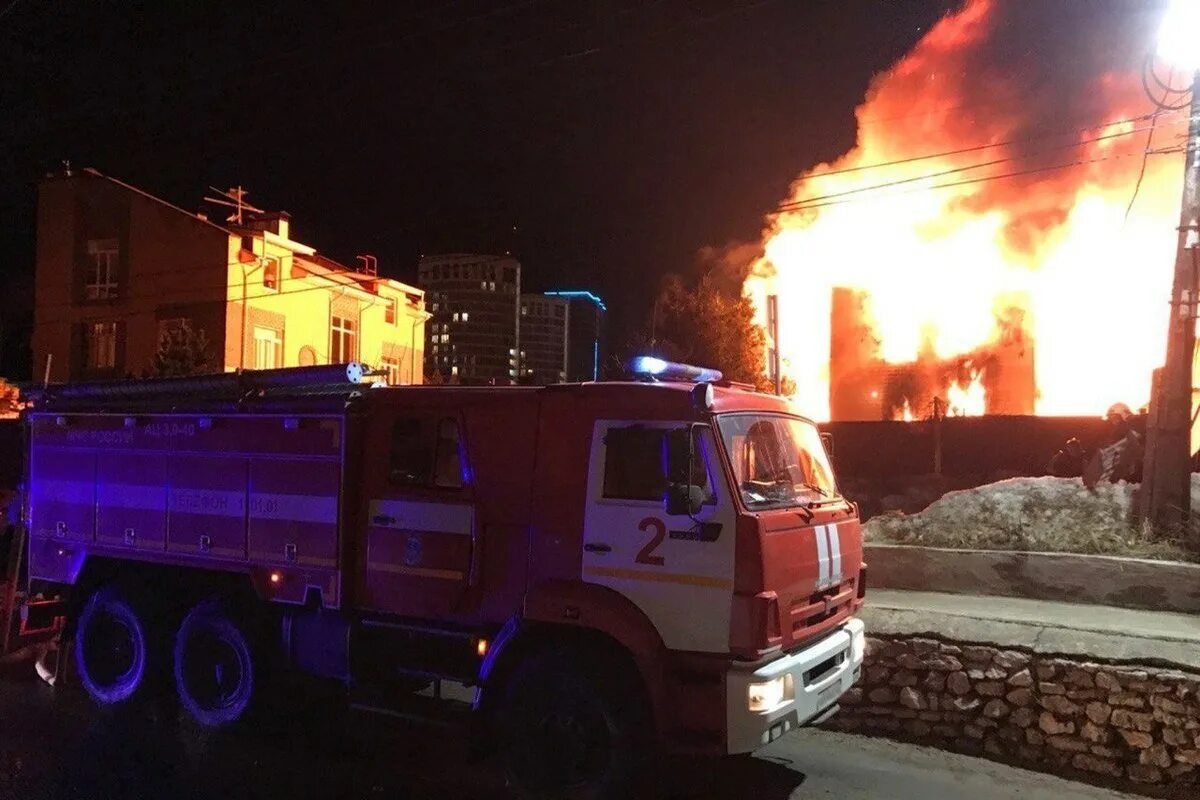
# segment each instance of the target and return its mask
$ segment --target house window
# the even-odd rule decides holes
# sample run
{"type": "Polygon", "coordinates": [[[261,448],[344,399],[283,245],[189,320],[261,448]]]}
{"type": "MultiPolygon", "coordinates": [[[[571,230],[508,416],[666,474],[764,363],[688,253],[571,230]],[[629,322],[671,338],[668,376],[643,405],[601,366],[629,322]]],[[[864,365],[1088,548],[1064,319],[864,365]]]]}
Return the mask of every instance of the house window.
{"type": "Polygon", "coordinates": [[[254,361],[255,369],[273,369],[282,367],[282,337],[279,331],[263,327],[255,326],[253,331],[254,337],[254,361]]]}
{"type": "Polygon", "coordinates": [[[352,319],[333,315],[331,326],[330,362],[336,364],[349,362],[354,360],[356,356],[356,322],[352,319]]]}
{"type": "Polygon", "coordinates": [[[461,317],[461,321],[464,322],[468,322],[469,320],[469,312],[468,312],[463,311],[461,317]]]}
{"type": "Polygon", "coordinates": [[[263,266],[262,282],[264,289],[275,292],[279,291],[279,259],[269,257],[264,259],[263,266]]]}
{"type": "Polygon", "coordinates": [[[400,363],[399,359],[394,357],[384,356],[382,359],[382,367],[386,374],[386,378],[388,385],[399,385],[401,382],[400,369],[400,363]]]}
{"type": "Polygon", "coordinates": [[[118,288],[117,280],[118,242],[115,238],[102,240],[89,240],[87,244],[88,266],[85,283],[85,296],[89,301],[116,297],[118,288]]]}
{"type": "Polygon", "coordinates": [[[113,369],[116,365],[117,333],[117,322],[113,321],[87,323],[85,327],[86,351],[86,365],[88,369],[93,370],[113,369]]]}
{"type": "Polygon", "coordinates": [[[387,298],[385,308],[385,323],[393,325],[397,324],[397,298],[387,298]]]}

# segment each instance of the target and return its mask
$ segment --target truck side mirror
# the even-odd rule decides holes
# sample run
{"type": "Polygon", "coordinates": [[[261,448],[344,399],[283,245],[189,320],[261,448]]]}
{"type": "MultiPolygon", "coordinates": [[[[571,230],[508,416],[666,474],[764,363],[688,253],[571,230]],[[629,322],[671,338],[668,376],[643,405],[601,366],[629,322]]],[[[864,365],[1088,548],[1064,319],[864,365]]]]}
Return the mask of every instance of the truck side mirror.
{"type": "Polygon", "coordinates": [[[697,454],[694,447],[693,431],[691,426],[667,431],[663,438],[663,466],[667,484],[664,494],[664,510],[667,515],[692,516],[700,512],[706,499],[703,487],[692,484],[697,454]]]}
{"type": "Polygon", "coordinates": [[[666,514],[670,516],[694,516],[702,510],[706,498],[704,490],[697,485],[672,483],[668,485],[664,498],[664,509],[666,514]]]}

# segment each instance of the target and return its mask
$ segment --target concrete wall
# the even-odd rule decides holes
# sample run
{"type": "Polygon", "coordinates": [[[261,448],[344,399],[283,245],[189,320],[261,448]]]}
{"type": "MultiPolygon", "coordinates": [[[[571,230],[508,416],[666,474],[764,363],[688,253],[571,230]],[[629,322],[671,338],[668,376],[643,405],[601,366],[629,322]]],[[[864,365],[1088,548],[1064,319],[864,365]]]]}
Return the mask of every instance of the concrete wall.
{"type": "Polygon", "coordinates": [[[884,736],[930,745],[1130,790],[1183,798],[1200,795],[1200,676],[1176,671],[1090,663],[986,646],[949,643],[926,639],[869,637],[862,679],[842,700],[843,709],[825,725],[836,730],[884,736]]]}

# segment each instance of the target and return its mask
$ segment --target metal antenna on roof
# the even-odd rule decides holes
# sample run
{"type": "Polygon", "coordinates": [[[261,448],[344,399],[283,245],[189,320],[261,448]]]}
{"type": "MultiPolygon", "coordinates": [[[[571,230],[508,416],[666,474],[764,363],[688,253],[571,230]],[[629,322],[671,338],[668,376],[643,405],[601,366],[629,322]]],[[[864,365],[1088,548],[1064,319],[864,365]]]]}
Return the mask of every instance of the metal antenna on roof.
{"type": "Polygon", "coordinates": [[[243,224],[244,212],[265,213],[265,211],[250,204],[245,200],[249,192],[239,185],[223,191],[210,186],[210,190],[220,196],[220,198],[204,197],[204,201],[235,209],[226,219],[227,222],[233,222],[240,226],[243,224]]]}
{"type": "Polygon", "coordinates": [[[356,259],[362,262],[363,267],[362,272],[367,275],[378,276],[377,257],[367,254],[356,255],[356,259]]]}

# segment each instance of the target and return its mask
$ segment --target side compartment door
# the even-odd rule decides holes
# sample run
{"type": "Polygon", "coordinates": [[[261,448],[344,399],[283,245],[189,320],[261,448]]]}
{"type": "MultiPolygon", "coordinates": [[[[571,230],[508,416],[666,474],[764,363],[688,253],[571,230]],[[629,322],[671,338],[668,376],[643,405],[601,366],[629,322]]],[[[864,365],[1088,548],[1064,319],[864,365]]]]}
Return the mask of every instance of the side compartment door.
{"type": "Polygon", "coordinates": [[[628,597],[654,623],[668,648],[701,652],[724,652],[728,651],[734,570],[735,509],[718,460],[718,450],[710,427],[696,426],[692,435],[695,459],[691,483],[700,487],[706,497],[702,510],[693,516],[668,516],[662,498],[667,487],[663,439],[668,430],[686,428],[689,422],[649,422],[601,420],[595,425],[590,456],[582,567],[583,580],[609,587],[628,597]]]}
{"type": "Polygon", "coordinates": [[[459,611],[472,573],[477,523],[466,464],[462,421],[457,413],[428,410],[383,409],[370,421],[365,456],[363,503],[366,537],[360,596],[366,608],[407,616],[452,615],[459,611]]]}

